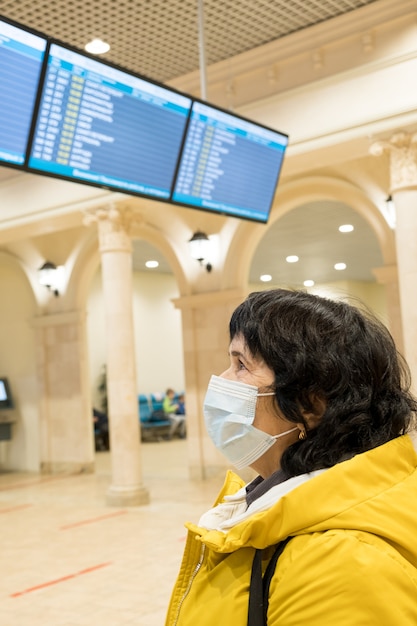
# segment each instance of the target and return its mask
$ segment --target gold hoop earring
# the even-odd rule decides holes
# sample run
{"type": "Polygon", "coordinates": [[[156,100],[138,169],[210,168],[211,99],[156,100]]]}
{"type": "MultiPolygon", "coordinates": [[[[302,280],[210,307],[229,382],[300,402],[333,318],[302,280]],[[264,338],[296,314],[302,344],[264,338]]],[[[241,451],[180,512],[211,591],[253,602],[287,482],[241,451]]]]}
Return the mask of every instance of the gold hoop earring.
{"type": "Polygon", "coordinates": [[[304,430],[300,430],[299,436],[299,440],[305,440],[307,437],[306,431],[303,429],[304,430]]]}

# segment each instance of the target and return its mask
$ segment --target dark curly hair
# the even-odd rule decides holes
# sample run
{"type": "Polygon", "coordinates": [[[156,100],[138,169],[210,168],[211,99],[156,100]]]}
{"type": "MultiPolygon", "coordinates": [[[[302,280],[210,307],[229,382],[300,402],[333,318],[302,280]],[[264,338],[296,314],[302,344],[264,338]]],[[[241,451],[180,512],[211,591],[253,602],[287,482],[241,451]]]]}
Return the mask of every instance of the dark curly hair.
{"type": "Polygon", "coordinates": [[[410,392],[410,374],[406,363],[398,353],[388,329],[369,312],[341,301],[336,301],[300,291],[276,289],[251,293],[232,315],[229,329],[231,338],[241,334],[253,356],[262,358],[275,374],[275,399],[282,413],[289,421],[306,424],[301,410],[315,413],[318,399],[325,409],[316,426],[307,430],[307,438],[290,445],[282,455],[281,466],[289,477],[331,466],[352,456],[380,445],[407,432],[414,421],[417,410],[417,402],[410,392]]]}

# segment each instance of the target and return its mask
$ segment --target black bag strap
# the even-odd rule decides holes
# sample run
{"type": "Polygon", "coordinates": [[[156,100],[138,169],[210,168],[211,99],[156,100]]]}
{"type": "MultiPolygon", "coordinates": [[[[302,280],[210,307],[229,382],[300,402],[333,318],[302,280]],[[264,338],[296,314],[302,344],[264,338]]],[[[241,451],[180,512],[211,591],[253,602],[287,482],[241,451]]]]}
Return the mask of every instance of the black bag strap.
{"type": "Polygon", "coordinates": [[[248,614],[248,626],[267,626],[267,615],[269,600],[269,590],[271,581],[275,571],[277,562],[285,547],[292,537],[289,537],[277,544],[277,545],[266,569],[264,576],[262,578],[262,558],[263,550],[257,549],[253,560],[249,593],[248,614]]]}
{"type": "Polygon", "coordinates": [[[262,556],[263,550],[257,549],[253,560],[252,567],[249,593],[248,612],[248,626],[263,626],[264,622],[263,616],[264,614],[263,604],[264,598],[263,589],[262,566],[262,556]]]}

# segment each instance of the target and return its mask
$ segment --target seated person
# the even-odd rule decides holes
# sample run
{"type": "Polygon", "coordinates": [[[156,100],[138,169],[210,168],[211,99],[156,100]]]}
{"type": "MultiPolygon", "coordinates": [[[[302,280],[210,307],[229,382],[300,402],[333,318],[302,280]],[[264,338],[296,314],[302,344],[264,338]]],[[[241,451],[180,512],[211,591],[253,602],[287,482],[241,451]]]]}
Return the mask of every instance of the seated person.
{"type": "Polygon", "coordinates": [[[170,436],[178,435],[181,439],[185,437],[185,419],[183,414],[177,414],[180,407],[179,403],[174,401],[175,395],[175,391],[171,388],[166,389],[166,394],[163,401],[163,410],[171,422],[171,429],[170,436]]]}
{"type": "Polygon", "coordinates": [[[172,388],[167,388],[165,396],[163,400],[163,405],[162,405],[164,413],[168,414],[168,415],[172,413],[176,413],[178,408],[178,404],[174,401],[175,396],[175,392],[172,388]]]}
{"type": "Polygon", "coordinates": [[[177,402],[178,407],[176,413],[178,415],[185,415],[185,398],[184,394],[180,394],[178,397],[177,402]]]}

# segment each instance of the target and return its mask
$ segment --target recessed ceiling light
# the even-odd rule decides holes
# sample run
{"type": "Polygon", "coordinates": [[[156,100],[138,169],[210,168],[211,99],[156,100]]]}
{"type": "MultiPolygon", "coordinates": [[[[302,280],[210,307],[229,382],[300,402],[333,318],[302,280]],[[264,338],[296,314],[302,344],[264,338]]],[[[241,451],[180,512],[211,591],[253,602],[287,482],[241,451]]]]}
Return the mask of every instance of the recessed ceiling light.
{"type": "Polygon", "coordinates": [[[260,280],[263,282],[268,282],[272,280],[272,276],[268,274],[264,274],[260,276],[260,280]]]}
{"type": "Polygon", "coordinates": [[[337,263],[334,265],[334,269],[337,270],[345,270],[347,266],[346,265],[345,263],[337,263]]]}
{"type": "Polygon", "coordinates": [[[350,224],[344,224],[339,227],[339,231],[343,233],[351,232],[354,230],[354,226],[350,224]]]}
{"type": "Polygon", "coordinates": [[[100,39],[96,38],[89,42],[85,45],[85,50],[90,53],[93,54],[103,54],[109,51],[110,49],[110,45],[106,42],[105,42],[100,39]]]}
{"type": "Polygon", "coordinates": [[[155,260],[150,260],[145,263],[145,264],[147,268],[155,268],[159,266],[159,262],[155,260]]]}
{"type": "Polygon", "coordinates": [[[286,257],[286,261],[289,263],[294,263],[298,262],[299,258],[299,257],[295,255],[291,255],[286,257]]]}
{"type": "Polygon", "coordinates": [[[304,284],[305,287],[310,287],[314,286],[315,283],[314,280],[305,280],[303,284],[304,284]]]}

